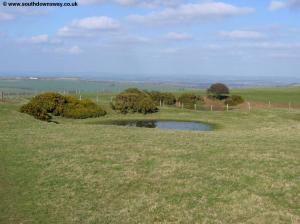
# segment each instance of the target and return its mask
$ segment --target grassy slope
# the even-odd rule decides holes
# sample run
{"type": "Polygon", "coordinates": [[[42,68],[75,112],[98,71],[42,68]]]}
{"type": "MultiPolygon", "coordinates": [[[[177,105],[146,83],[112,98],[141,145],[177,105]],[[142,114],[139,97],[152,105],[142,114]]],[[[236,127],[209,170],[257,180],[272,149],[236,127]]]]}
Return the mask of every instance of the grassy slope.
{"type": "MultiPolygon", "coordinates": [[[[195,132],[132,128],[86,124],[103,120],[125,118],[118,115],[110,115],[105,118],[76,121],[60,119],[59,125],[37,121],[28,116],[17,112],[17,105],[0,104],[0,138],[1,142],[0,155],[0,223],[151,223],[155,222],[214,223],[300,223],[300,181],[299,177],[300,159],[299,153],[300,137],[300,111],[274,110],[256,110],[251,113],[241,111],[219,112],[194,112],[183,110],[167,109],[146,118],[199,120],[218,124],[218,129],[211,132],[195,132]]],[[[141,115],[126,115],[126,119],[145,117],[141,115]]]]}

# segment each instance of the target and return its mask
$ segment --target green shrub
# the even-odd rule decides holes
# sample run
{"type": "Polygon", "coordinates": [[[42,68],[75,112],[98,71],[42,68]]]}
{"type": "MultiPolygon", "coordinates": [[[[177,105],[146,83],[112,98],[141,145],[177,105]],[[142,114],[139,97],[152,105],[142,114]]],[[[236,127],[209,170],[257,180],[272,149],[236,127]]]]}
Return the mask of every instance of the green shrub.
{"type": "Polygon", "coordinates": [[[153,113],[157,112],[158,109],[157,108],[154,102],[151,98],[147,97],[148,98],[143,98],[138,104],[138,112],[145,114],[149,113],[153,113]]]}
{"type": "Polygon", "coordinates": [[[58,93],[51,92],[47,92],[47,93],[40,94],[34,97],[31,101],[32,102],[36,102],[41,107],[45,109],[49,113],[51,113],[56,116],[60,116],[63,110],[64,105],[68,102],[67,101],[66,97],[58,93]]]}
{"type": "Polygon", "coordinates": [[[121,93],[116,96],[114,104],[111,104],[112,109],[120,111],[122,113],[126,113],[133,112],[131,113],[137,112],[146,114],[149,113],[153,113],[157,111],[158,110],[154,102],[151,98],[149,94],[145,92],[135,88],[130,88],[132,89],[128,89],[121,93]]]}
{"type": "Polygon", "coordinates": [[[194,109],[194,105],[196,104],[197,105],[202,105],[204,101],[202,97],[192,93],[183,93],[178,99],[178,101],[182,104],[183,102],[184,108],[190,109],[194,109]]]}
{"type": "Polygon", "coordinates": [[[62,116],[72,118],[81,119],[91,117],[95,117],[104,116],[106,113],[102,108],[91,101],[87,100],[80,101],[73,97],[69,96],[64,96],[60,94],[50,92],[48,93],[41,94],[32,98],[30,102],[20,108],[21,112],[29,114],[40,120],[49,121],[51,120],[51,115],[58,116],[62,116]]]}
{"type": "Polygon", "coordinates": [[[41,106],[38,102],[29,102],[28,104],[24,105],[20,108],[20,112],[29,114],[30,115],[37,119],[44,121],[50,121],[51,119],[51,115],[49,115],[46,109],[41,106]]]}
{"type": "Polygon", "coordinates": [[[236,95],[231,95],[233,96],[228,97],[224,102],[225,105],[234,106],[244,103],[244,99],[240,96],[236,95]]]}
{"type": "Polygon", "coordinates": [[[149,93],[149,94],[153,100],[154,100],[157,105],[161,104],[160,103],[160,102],[165,104],[166,105],[174,105],[176,102],[176,98],[173,93],[163,92],[153,91],[149,93]]]}
{"type": "Polygon", "coordinates": [[[88,100],[84,100],[84,101],[75,102],[66,104],[64,108],[62,116],[69,118],[80,119],[90,118],[94,117],[98,117],[106,115],[106,112],[99,106],[88,100]]]}
{"type": "Polygon", "coordinates": [[[226,99],[226,97],[227,99],[229,92],[230,94],[229,89],[225,84],[221,83],[214,83],[216,84],[212,84],[207,90],[207,94],[211,97],[221,100],[226,99]]]}

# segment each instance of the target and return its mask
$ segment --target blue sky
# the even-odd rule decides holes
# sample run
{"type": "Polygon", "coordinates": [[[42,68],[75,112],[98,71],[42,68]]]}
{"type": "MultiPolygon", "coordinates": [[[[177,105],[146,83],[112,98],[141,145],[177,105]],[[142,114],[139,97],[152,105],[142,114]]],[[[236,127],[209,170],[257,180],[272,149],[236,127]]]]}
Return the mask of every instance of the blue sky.
{"type": "Polygon", "coordinates": [[[175,0],[78,0],[79,6],[58,8],[52,7],[22,7],[16,8],[0,6],[0,71],[4,74],[8,72],[22,73],[27,72],[44,72],[56,74],[60,73],[85,72],[110,73],[115,74],[166,75],[175,74],[180,75],[197,74],[201,75],[248,76],[300,76],[300,0],[229,0],[223,1],[197,0],[193,1],[175,0]]]}

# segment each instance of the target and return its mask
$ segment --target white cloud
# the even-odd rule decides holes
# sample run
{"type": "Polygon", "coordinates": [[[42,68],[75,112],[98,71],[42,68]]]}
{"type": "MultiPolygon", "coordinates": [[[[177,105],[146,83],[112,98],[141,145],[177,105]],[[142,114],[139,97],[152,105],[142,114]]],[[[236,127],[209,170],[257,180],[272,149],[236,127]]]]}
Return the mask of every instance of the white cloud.
{"type": "Polygon", "coordinates": [[[79,0],[79,4],[88,5],[94,4],[98,4],[109,3],[109,2],[118,4],[123,6],[146,7],[151,7],[149,8],[164,6],[168,6],[173,7],[179,4],[182,0],[79,0]]]}
{"type": "Polygon", "coordinates": [[[272,1],[271,1],[269,6],[269,10],[274,11],[281,9],[288,8],[292,10],[296,9],[300,9],[300,0],[288,0],[284,1],[274,0],[272,1]]]}
{"type": "Polygon", "coordinates": [[[117,21],[112,18],[104,16],[100,16],[96,17],[97,16],[93,17],[87,17],[82,19],[76,20],[73,21],[70,25],[66,26],[65,26],[58,31],[58,36],[70,37],[73,36],[92,36],[96,33],[102,31],[110,31],[118,29],[120,25],[117,21]]]}
{"type": "Polygon", "coordinates": [[[226,38],[233,39],[260,39],[265,38],[265,35],[262,33],[257,31],[243,30],[236,30],[232,31],[223,31],[219,32],[219,35],[226,38]]]}
{"type": "Polygon", "coordinates": [[[185,22],[189,22],[194,21],[192,22],[211,20],[221,19],[222,18],[243,15],[251,13],[255,11],[253,8],[239,7],[229,4],[221,2],[205,2],[203,3],[189,3],[181,5],[175,8],[167,8],[161,11],[155,11],[149,14],[145,15],[130,15],[128,18],[130,21],[140,23],[151,23],[149,24],[158,23],[168,23],[185,22]]]}
{"type": "Polygon", "coordinates": [[[147,7],[151,7],[166,6],[173,7],[177,5],[182,1],[179,0],[116,0],[114,1],[122,5],[127,6],[136,6],[147,7]]]}
{"type": "Polygon", "coordinates": [[[180,52],[178,51],[182,51],[182,48],[166,48],[161,50],[160,49],[160,53],[167,54],[174,54],[180,52]]]}
{"type": "Polygon", "coordinates": [[[28,42],[33,43],[38,43],[36,44],[43,43],[47,43],[49,40],[49,36],[46,34],[40,34],[42,35],[32,36],[28,41],[28,42]]]}
{"type": "Polygon", "coordinates": [[[171,32],[167,34],[166,37],[169,40],[177,40],[175,41],[187,40],[192,39],[192,36],[191,35],[186,33],[171,32]]]}
{"type": "Polygon", "coordinates": [[[71,46],[73,47],[65,48],[55,48],[53,51],[54,53],[65,54],[77,55],[83,52],[82,49],[77,46],[71,46]]]}
{"type": "Polygon", "coordinates": [[[280,42],[261,42],[257,43],[248,43],[236,45],[239,47],[254,48],[262,49],[279,50],[289,50],[300,49],[300,43],[296,42],[292,43],[280,42]]]}
{"type": "Polygon", "coordinates": [[[0,12],[0,21],[5,20],[11,20],[15,18],[16,17],[12,14],[4,12],[0,12]]]}
{"type": "Polygon", "coordinates": [[[281,1],[272,1],[269,6],[269,10],[273,11],[281,9],[286,7],[286,3],[281,1]]]}

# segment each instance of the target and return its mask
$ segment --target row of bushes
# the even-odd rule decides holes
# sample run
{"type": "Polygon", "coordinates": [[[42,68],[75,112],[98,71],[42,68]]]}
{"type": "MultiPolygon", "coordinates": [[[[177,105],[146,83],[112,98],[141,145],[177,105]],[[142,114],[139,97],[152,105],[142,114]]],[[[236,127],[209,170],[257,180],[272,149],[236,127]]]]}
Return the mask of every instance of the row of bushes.
{"type": "Polygon", "coordinates": [[[69,118],[80,119],[103,116],[106,114],[106,111],[96,104],[90,100],[83,100],[81,101],[71,96],[64,96],[58,93],[48,92],[50,93],[45,93],[38,95],[34,97],[26,104],[21,107],[20,110],[22,113],[26,113],[33,116],[37,119],[47,121],[51,121],[52,115],[57,116],[61,116],[69,118]]]}
{"type": "MultiPolygon", "coordinates": [[[[184,93],[177,98],[171,93],[154,91],[150,92],[140,90],[136,88],[130,88],[121,93],[116,96],[115,101],[111,105],[113,109],[122,113],[138,112],[144,114],[158,112],[158,107],[156,106],[161,104],[168,105],[174,105],[178,103],[177,105],[188,109],[194,109],[195,105],[199,108],[199,107],[203,106],[205,102],[204,97],[198,95],[194,93],[184,93]]],[[[213,84],[208,90],[208,97],[222,102],[226,105],[235,106],[244,102],[243,98],[235,95],[229,96],[229,88],[223,84],[213,84]]]]}
{"type": "MultiPolygon", "coordinates": [[[[25,105],[21,107],[21,112],[29,114],[40,120],[51,121],[52,115],[57,116],[61,116],[69,118],[82,119],[86,118],[103,116],[107,113],[101,107],[90,100],[79,100],[71,96],[64,96],[60,94],[53,92],[41,94],[31,99],[31,101],[25,105]]],[[[158,111],[157,105],[165,104],[166,105],[174,105],[178,103],[177,105],[188,109],[193,109],[195,105],[198,107],[203,105],[205,102],[204,98],[193,93],[184,93],[176,99],[175,95],[171,93],[154,91],[150,92],[140,90],[136,88],[130,88],[117,95],[115,99],[111,104],[111,108],[122,113],[134,113],[136,112],[145,114],[150,113],[154,113],[158,111]]],[[[235,106],[244,102],[243,98],[241,96],[229,95],[229,88],[223,84],[218,83],[211,86],[207,91],[209,98],[220,100],[226,105],[235,106]]]]}

